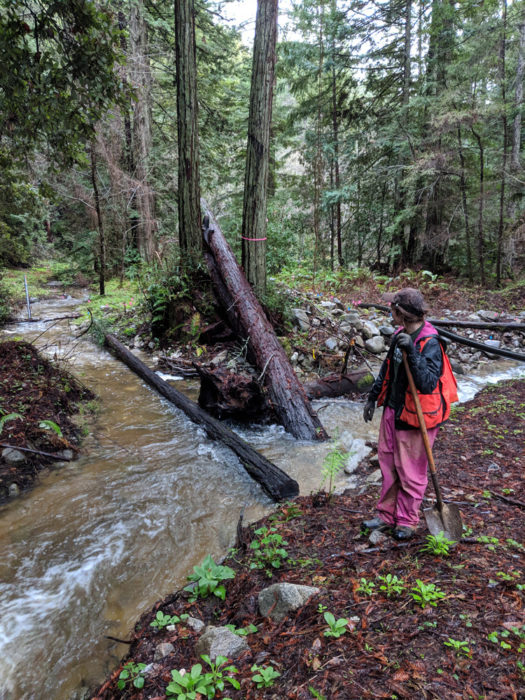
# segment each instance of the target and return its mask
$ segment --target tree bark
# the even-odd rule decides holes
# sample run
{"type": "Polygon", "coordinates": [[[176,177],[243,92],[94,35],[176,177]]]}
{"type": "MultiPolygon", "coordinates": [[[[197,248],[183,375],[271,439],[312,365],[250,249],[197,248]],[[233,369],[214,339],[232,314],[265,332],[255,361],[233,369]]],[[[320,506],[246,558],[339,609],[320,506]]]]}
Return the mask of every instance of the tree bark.
{"type": "Polygon", "coordinates": [[[132,143],[133,150],[132,161],[135,165],[134,171],[129,172],[135,182],[135,204],[138,211],[138,219],[135,223],[137,247],[142,257],[149,261],[153,258],[155,247],[155,232],[157,227],[155,213],[155,196],[149,181],[150,177],[149,166],[152,140],[151,87],[152,81],[149,54],[147,27],[144,17],[143,0],[135,0],[131,5],[129,28],[130,44],[129,62],[131,82],[136,94],[136,99],[133,106],[133,120],[132,143]]]}
{"type": "Polygon", "coordinates": [[[520,156],[521,142],[521,127],[523,99],[523,83],[525,68],[525,61],[524,57],[525,51],[525,20],[520,24],[519,31],[520,35],[518,56],[517,60],[515,98],[515,114],[513,124],[513,133],[511,163],[511,170],[517,173],[521,168],[520,156]]]}
{"type": "Polygon", "coordinates": [[[460,187],[462,199],[462,203],[465,226],[466,247],[467,261],[467,268],[468,278],[472,283],[473,277],[472,260],[471,241],[470,228],[467,201],[467,190],[465,172],[465,160],[462,146],[461,129],[459,124],[457,128],[458,152],[461,167],[460,178],[460,187]]]}
{"type": "Polygon", "coordinates": [[[264,378],[264,382],[270,403],[282,425],[296,438],[310,440],[324,440],[327,435],[317,416],[311,407],[302,386],[298,380],[276,335],[253,291],[246,279],[219,227],[203,200],[202,209],[205,214],[204,235],[207,251],[206,260],[214,286],[231,325],[239,335],[247,340],[249,350],[256,366],[261,373],[260,380],[264,378]]]}
{"type": "Polygon", "coordinates": [[[99,274],[99,292],[100,296],[105,296],[105,270],[106,266],[105,255],[105,239],[101,211],[99,194],[96,176],[96,163],[95,140],[90,145],[90,154],[91,176],[97,220],[98,235],[99,241],[98,270],[99,274]]]}
{"type": "Polygon", "coordinates": [[[299,492],[298,483],[275,465],[258,453],[239,437],[205,412],[195,403],[172,387],[146,366],[111,334],[106,334],[105,342],[127,366],[135,372],[151,386],[180,409],[194,422],[202,426],[211,439],[219,440],[235,452],[248,472],[262,487],[271,498],[278,501],[296,497],[299,492]]]}
{"type": "Polygon", "coordinates": [[[479,154],[479,179],[480,187],[478,213],[478,235],[477,239],[478,257],[478,262],[480,270],[481,283],[484,287],[486,283],[485,272],[485,262],[484,258],[485,254],[484,248],[485,248],[484,240],[483,221],[484,199],[485,195],[484,190],[484,151],[481,137],[471,126],[471,130],[478,143],[479,154]]]}
{"type": "Polygon", "coordinates": [[[267,201],[270,133],[272,110],[275,64],[275,51],[277,32],[278,0],[258,0],[252,69],[251,88],[244,194],[242,229],[242,264],[248,280],[259,297],[266,292],[266,245],[267,223],[267,201]]]}
{"type": "Polygon", "coordinates": [[[190,268],[197,264],[201,257],[202,250],[198,138],[198,111],[196,79],[195,9],[193,0],[174,0],[175,26],[177,103],[178,163],[178,199],[179,237],[183,266],[190,268]]]}

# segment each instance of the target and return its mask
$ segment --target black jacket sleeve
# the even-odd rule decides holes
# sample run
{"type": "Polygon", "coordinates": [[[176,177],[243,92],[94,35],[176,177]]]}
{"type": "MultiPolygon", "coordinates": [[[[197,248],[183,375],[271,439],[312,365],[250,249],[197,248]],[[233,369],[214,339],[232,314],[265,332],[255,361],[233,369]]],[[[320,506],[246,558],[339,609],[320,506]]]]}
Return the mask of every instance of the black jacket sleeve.
{"type": "Polygon", "coordinates": [[[387,368],[387,361],[385,360],[382,364],[378,375],[368,395],[368,401],[372,401],[376,402],[381,390],[382,385],[384,380],[387,368]]]}
{"type": "Polygon", "coordinates": [[[423,394],[430,394],[435,388],[442,372],[442,355],[441,344],[437,337],[431,337],[425,344],[421,353],[415,348],[407,355],[409,366],[413,375],[415,384],[418,391],[423,394]]]}

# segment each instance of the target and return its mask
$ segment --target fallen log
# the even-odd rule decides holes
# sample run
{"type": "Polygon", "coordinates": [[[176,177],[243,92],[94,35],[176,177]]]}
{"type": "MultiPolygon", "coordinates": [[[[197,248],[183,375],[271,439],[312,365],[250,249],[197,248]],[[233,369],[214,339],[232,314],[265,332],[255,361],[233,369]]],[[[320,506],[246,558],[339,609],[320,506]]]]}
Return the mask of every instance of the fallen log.
{"type": "Polygon", "coordinates": [[[277,501],[296,497],[299,492],[298,484],[283,471],[257,452],[238,436],[206,413],[194,402],[163,380],[143,363],[111,334],[105,334],[105,342],[126,365],[157,391],[185,413],[192,421],[202,426],[211,439],[221,441],[237,455],[248,472],[262,487],[270,497],[277,501]]]}
{"type": "Polygon", "coordinates": [[[68,457],[61,455],[38,450],[30,448],[13,445],[6,443],[0,443],[0,448],[8,448],[19,451],[26,452],[58,461],[72,461],[72,459],[68,457]]]}
{"type": "Polygon", "coordinates": [[[325,440],[328,436],[319,419],[310,404],[303,387],[297,378],[283,348],[277,338],[274,331],[235,257],[207,206],[206,201],[200,200],[204,215],[203,232],[205,247],[205,257],[217,297],[221,302],[231,327],[242,337],[247,339],[251,357],[260,373],[259,380],[263,380],[269,401],[281,424],[296,438],[310,440],[325,440]]]}
{"type": "Polygon", "coordinates": [[[347,395],[358,396],[370,390],[374,377],[366,370],[357,370],[347,374],[334,374],[326,376],[319,380],[306,384],[305,388],[307,396],[311,399],[342,396],[347,395]]]}

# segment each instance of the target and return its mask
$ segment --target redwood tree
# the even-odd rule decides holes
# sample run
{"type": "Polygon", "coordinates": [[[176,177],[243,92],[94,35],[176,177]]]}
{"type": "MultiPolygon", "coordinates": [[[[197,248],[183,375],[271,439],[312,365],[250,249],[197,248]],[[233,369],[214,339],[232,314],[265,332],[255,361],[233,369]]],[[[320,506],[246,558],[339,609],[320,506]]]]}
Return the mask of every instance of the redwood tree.
{"type": "Polygon", "coordinates": [[[266,287],[266,235],[267,193],[269,158],[270,130],[272,110],[278,11],[278,0],[258,0],[252,70],[251,90],[244,195],[242,233],[242,262],[246,276],[258,296],[264,294],[266,287]]]}

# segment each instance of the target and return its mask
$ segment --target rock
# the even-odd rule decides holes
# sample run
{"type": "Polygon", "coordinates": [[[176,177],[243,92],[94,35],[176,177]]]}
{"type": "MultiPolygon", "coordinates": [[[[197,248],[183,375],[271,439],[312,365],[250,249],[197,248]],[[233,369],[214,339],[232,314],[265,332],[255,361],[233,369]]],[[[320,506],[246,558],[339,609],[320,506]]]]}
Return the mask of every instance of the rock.
{"type": "Polygon", "coordinates": [[[299,353],[296,351],[294,351],[290,358],[290,361],[293,366],[296,366],[298,363],[299,357],[299,353]]]}
{"type": "Polygon", "coordinates": [[[292,308],[293,320],[297,327],[298,326],[300,330],[304,331],[309,329],[310,325],[309,318],[307,312],[300,308],[292,308]]]}
{"type": "Polygon", "coordinates": [[[228,357],[228,352],[227,350],[223,350],[223,351],[217,354],[210,362],[211,366],[213,367],[217,367],[226,362],[228,357]]]}
{"type": "Polygon", "coordinates": [[[20,495],[20,491],[19,486],[15,483],[11,483],[8,490],[9,498],[15,498],[19,496],[20,495]]]}
{"type": "Polygon", "coordinates": [[[344,304],[336,297],[334,297],[333,300],[334,304],[335,303],[338,308],[344,311],[344,304]]]}
{"type": "Polygon", "coordinates": [[[498,348],[501,346],[501,342],[500,340],[492,339],[488,339],[484,341],[486,345],[494,348],[498,348]]]}
{"type": "Polygon", "coordinates": [[[200,619],[192,617],[190,617],[184,622],[185,626],[186,626],[192,629],[196,632],[199,633],[204,629],[205,625],[200,619]]]}
{"type": "Polygon", "coordinates": [[[376,324],[370,321],[364,321],[361,331],[362,336],[366,339],[370,339],[376,336],[380,337],[380,333],[379,329],[376,324]]]}
{"type": "Polygon", "coordinates": [[[207,626],[204,632],[198,641],[195,647],[196,655],[208,654],[211,660],[215,660],[218,655],[233,659],[244,651],[250,649],[245,639],[235,634],[225,627],[207,626]]]}
{"type": "Polygon", "coordinates": [[[151,350],[153,350],[156,346],[154,341],[150,341],[148,344],[148,348],[151,350]]]}
{"type": "Polygon", "coordinates": [[[345,334],[350,334],[353,328],[351,324],[347,322],[343,322],[339,325],[339,329],[340,333],[345,334]]]}
{"type": "Polygon", "coordinates": [[[465,371],[463,366],[460,362],[453,358],[449,358],[450,362],[453,372],[460,375],[464,375],[465,371]]]}
{"type": "Polygon", "coordinates": [[[157,645],[155,649],[153,660],[155,661],[159,661],[163,658],[167,656],[174,651],[175,647],[171,643],[167,642],[164,642],[157,645]]]}
{"type": "Polygon", "coordinates": [[[337,338],[333,337],[328,337],[324,342],[324,346],[330,351],[335,351],[338,349],[339,345],[339,341],[337,338]]]}
{"type": "Polygon", "coordinates": [[[341,320],[348,323],[353,324],[354,324],[359,321],[360,321],[360,316],[358,312],[354,311],[350,311],[343,316],[341,320]]]}
{"type": "Polygon", "coordinates": [[[133,340],[133,344],[135,348],[140,349],[144,347],[144,342],[139,335],[136,335],[133,340]]]}
{"type": "Polygon", "coordinates": [[[390,325],[383,325],[379,327],[379,330],[382,336],[388,337],[392,336],[395,331],[394,327],[390,325]]]}
{"type": "Polygon", "coordinates": [[[366,479],[367,483],[376,483],[381,480],[382,476],[381,471],[380,469],[376,469],[368,475],[366,479]]]}
{"type": "Polygon", "coordinates": [[[360,348],[364,349],[365,345],[365,343],[361,336],[356,336],[355,341],[355,345],[360,348]]]}
{"type": "Polygon", "coordinates": [[[311,321],[311,325],[313,328],[317,328],[320,327],[321,323],[320,319],[316,317],[313,317],[311,321]]]}
{"type": "Polygon", "coordinates": [[[258,599],[259,609],[262,616],[271,618],[273,621],[278,622],[282,621],[290,611],[296,610],[301,607],[314,595],[318,593],[320,589],[315,587],[285,583],[274,584],[263,590],[259,593],[258,599]]]}
{"type": "Polygon", "coordinates": [[[378,530],[373,530],[368,538],[370,543],[375,546],[383,543],[387,541],[388,536],[382,532],[378,530]]]}
{"type": "Polygon", "coordinates": [[[25,461],[23,453],[13,448],[6,448],[2,450],[1,457],[7,464],[12,465],[16,465],[21,463],[25,461]]]}
{"type": "Polygon", "coordinates": [[[75,453],[70,449],[65,449],[59,451],[55,453],[57,457],[59,457],[64,460],[69,461],[73,460],[75,453]]]}
{"type": "Polygon", "coordinates": [[[480,319],[480,317],[476,314],[472,313],[467,316],[467,320],[472,321],[479,321],[480,319]]]}
{"type": "Polygon", "coordinates": [[[344,471],[348,474],[352,474],[357,468],[360,462],[370,453],[372,448],[366,445],[365,441],[362,439],[356,438],[351,445],[349,451],[350,453],[344,471]]]}
{"type": "Polygon", "coordinates": [[[365,340],[365,349],[375,354],[379,354],[385,350],[385,344],[383,336],[378,335],[365,340]]]}
{"type": "Polygon", "coordinates": [[[476,313],[482,320],[490,322],[493,322],[497,320],[499,315],[497,312],[488,310],[478,310],[476,313]]]}
{"type": "Polygon", "coordinates": [[[343,310],[337,307],[331,311],[331,315],[334,317],[339,317],[343,315],[343,310]]]}
{"type": "Polygon", "coordinates": [[[336,308],[336,304],[332,301],[324,301],[320,302],[320,307],[327,311],[331,311],[336,308]]]}

